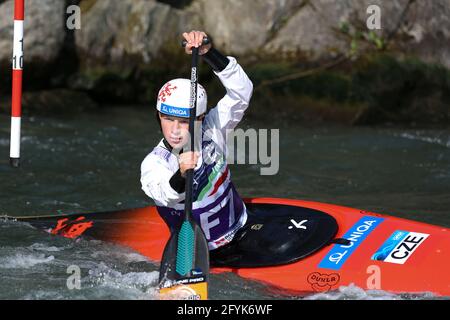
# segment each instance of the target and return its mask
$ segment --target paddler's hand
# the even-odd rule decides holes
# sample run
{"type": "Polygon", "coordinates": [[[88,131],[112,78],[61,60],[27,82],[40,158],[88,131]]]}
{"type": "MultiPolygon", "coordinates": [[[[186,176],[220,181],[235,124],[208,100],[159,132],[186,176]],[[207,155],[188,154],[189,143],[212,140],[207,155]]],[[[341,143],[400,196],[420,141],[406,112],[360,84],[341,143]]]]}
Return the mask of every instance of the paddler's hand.
{"type": "Polygon", "coordinates": [[[182,177],[186,177],[186,171],[190,169],[194,169],[196,167],[199,156],[199,152],[190,152],[192,151],[181,153],[178,160],[179,162],[180,172],[182,177]]]}
{"type": "Polygon", "coordinates": [[[192,31],[188,33],[186,32],[182,34],[185,39],[187,42],[186,47],[185,45],[185,50],[187,54],[192,54],[192,48],[195,47],[201,48],[199,50],[199,54],[202,55],[207,53],[212,46],[211,43],[210,43],[206,45],[202,45],[203,38],[207,36],[205,32],[201,31],[192,31]]]}

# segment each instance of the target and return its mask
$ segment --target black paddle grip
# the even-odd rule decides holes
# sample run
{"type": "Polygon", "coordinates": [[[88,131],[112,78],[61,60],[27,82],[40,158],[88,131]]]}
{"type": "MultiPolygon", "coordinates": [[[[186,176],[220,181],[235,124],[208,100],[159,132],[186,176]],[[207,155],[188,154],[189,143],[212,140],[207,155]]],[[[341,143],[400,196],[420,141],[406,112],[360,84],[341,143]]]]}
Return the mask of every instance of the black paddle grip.
{"type": "MultiPolygon", "coordinates": [[[[202,45],[206,45],[210,43],[210,41],[208,37],[204,37],[202,41],[202,45]]],[[[182,40],[182,44],[181,42],[182,47],[185,47],[187,45],[187,41],[186,40],[182,40]]]]}

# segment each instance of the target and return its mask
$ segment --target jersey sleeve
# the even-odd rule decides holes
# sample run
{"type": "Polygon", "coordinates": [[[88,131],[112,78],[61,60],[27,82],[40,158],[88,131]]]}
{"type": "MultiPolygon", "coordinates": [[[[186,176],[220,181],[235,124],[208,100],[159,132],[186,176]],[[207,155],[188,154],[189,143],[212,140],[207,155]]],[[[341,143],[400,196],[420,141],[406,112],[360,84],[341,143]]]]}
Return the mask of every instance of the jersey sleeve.
{"type": "Polygon", "coordinates": [[[230,61],[226,68],[220,72],[214,71],[222,83],[226,90],[225,96],[220,100],[215,108],[211,109],[206,118],[207,129],[220,129],[224,133],[229,129],[234,129],[241,120],[246,109],[248,108],[250,99],[253,91],[253,84],[235,58],[228,56],[230,61]]]}
{"type": "Polygon", "coordinates": [[[174,173],[170,168],[167,162],[163,159],[154,154],[150,153],[143,161],[141,165],[141,180],[142,189],[149,197],[153,199],[158,206],[173,206],[181,201],[183,201],[185,197],[185,193],[179,193],[172,188],[170,184],[170,180],[174,173]]]}

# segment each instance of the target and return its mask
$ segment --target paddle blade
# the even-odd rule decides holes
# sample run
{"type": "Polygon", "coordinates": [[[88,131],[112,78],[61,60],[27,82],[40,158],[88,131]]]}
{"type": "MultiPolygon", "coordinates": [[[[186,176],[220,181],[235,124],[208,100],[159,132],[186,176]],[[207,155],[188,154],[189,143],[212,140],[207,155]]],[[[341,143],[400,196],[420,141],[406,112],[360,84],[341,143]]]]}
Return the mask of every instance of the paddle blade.
{"type": "Polygon", "coordinates": [[[159,280],[160,284],[160,294],[165,298],[207,300],[209,267],[209,251],[207,241],[200,227],[193,221],[185,221],[171,236],[165,247],[161,263],[159,280]]]}

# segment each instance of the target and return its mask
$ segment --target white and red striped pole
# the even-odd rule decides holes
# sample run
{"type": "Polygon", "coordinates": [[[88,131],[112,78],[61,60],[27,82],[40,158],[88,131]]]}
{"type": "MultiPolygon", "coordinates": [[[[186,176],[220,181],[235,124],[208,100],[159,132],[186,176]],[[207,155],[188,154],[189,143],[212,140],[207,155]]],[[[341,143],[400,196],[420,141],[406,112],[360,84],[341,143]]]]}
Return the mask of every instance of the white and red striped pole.
{"type": "Polygon", "coordinates": [[[22,81],[23,59],[23,47],[24,13],[24,0],[15,0],[14,7],[14,34],[13,47],[12,70],[12,106],[11,127],[10,150],[10,164],[14,167],[18,167],[20,163],[20,150],[21,128],[22,81]]]}

